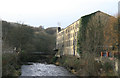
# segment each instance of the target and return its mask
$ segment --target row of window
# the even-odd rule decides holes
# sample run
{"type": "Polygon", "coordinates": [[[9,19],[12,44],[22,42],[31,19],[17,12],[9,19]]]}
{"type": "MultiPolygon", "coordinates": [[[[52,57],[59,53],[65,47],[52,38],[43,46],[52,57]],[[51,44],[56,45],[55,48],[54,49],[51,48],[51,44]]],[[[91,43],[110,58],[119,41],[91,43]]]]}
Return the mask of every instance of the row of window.
{"type": "Polygon", "coordinates": [[[76,39],[74,40],[65,41],[64,43],[59,43],[58,42],[57,47],[61,48],[66,47],[77,45],[77,40],[76,39]]]}
{"type": "Polygon", "coordinates": [[[65,30],[65,33],[69,33],[70,31],[78,28],[79,26],[79,24],[74,25],[76,26],[73,25],[69,27],[65,30]]]}
{"type": "Polygon", "coordinates": [[[64,36],[58,38],[57,41],[59,43],[60,43],[65,40],[68,40],[73,37],[77,36],[77,32],[73,33],[75,34],[68,34],[64,36]]]}
{"type": "Polygon", "coordinates": [[[69,35],[68,33],[66,37],[69,39],[73,37],[77,36],[77,32],[76,32],[72,34],[69,33],[69,35]]]}
{"type": "MultiPolygon", "coordinates": [[[[68,27],[65,31],[65,33],[69,33],[70,31],[78,28],[79,26],[79,24],[74,25],[76,26],[73,25],[68,27]]],[[[62,36],[64,33],[64,31],[63,31],[58,34],[60,36],[62,36]]]]}
{"type": "Polygon", "coordinates": [[[66,41],[65,46],[65,47],[74,46],[72,45],[77,45],[77,40],[75,39],[76,40],[72,40],[66,41]]]}

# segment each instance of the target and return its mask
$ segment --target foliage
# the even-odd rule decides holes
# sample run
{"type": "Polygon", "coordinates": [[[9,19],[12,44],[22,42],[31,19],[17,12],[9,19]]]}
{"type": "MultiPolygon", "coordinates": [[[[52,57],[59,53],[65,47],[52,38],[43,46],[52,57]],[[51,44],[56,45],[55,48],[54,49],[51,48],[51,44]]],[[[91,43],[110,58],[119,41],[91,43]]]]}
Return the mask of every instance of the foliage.
{"type": "MultiPolygon", "coordinates": [[[[82,17],[79,21],[80,23],[78,35],[78,44],[77,42],[78,48],[78,53],[80,53],[81,57],[81,59],[87,63],[84,67],[84,70],[85,75],[93,75],[98,74],[98,69],[102,68],[105,72],[105,76],[110,75],[108,76],[112,75],[116,75],[115,74],[113,70],[113,66],[114,67],[112,62],[105,61],[105,62],[101,67],[101,64],[94,61],[95,57],[96,57],[100,56],[100,52],[106,50],[110,52],[117,51],[118,51],[119,46],[118,37],[119,33],[118,32],[118,26],[117,19],[114,17],[108,15],[104,13],[98,11],[98,12],[88,15],[82,17]],[[109,73],[111,72],[106,72],[112,70],[112,74],[109,73]]],[[[81,72],[80,70],[79,72],[81,72]]]]}
{"type": "MultiPolygon", "coordinates": [[[[56,28],[54,27],[53,29],[52,27],[47,29],[42,28],[38,27],[39,28],[35,27],[31,27],[27,25],[23,24],[16,23],[15,25],[14,23],[12,24],[5,21],[3,21],[3,46],[4,47],[8,45],[8,47],[12,46],[11,47],[12,50],[15,46],[18,52],[22,52],[20,51],[24,50],[24,52],[46,52],[50,54],[51,54],[55,53],[53,51],[53,49],[55,46],[56,34],[55,36],[56,30],[55,32],[56,28]]],[[[5,49],[7,48],[3,49],[3,50],[7,50],[5,49]]]]}
{"type": "Polygon", "coordinates": [[[33,27],[23,24],[15,23],[11,23],[4,21],[2,21],[2,25],[3,39],[2,37],[3,43],[2,41],[3,45],[3,52],[2,50],[3,54],[3,68],[2,72],[3,70],[3,75],[6,76],[14,76],[19,75],[19,68],[20,70],[19,66],[25,62],[39,60],[43,58],[46,58],[39,55],[37,56],[31,53],[38,52],[44,52],[48,54],[56,54],[53,51],[54,46],[55,48],[55,41],[56,37],[55,33],[57,32],[53,31],[56,29],[54,27],[52,31],[52,26],[49,31],[49,29],[47,29],[47,30],[42,27],[43,28],[39,27],[33,27]]]}
{"type": "Polygon", "coordinates": [[[105,71],[107,72],[111,70],[113,70],[113,66],[111,62],[105,62],[105,64],[103,66],[105,71]]]}
{"type": "Polygon", "coordinates": [[[48,28],[44,30],[49,34],[54,35],[56,32],[56,27],[52,27],[54,28],[48,28]]]}
{"type": "Polygon", "coordinates": [[[66,68],[70,71],[75,70],[75,73],[74,74],[78,76],[116,76],[116,75],[113,69],[114,66],[112,61],[108,61],[108,59],[106,59],[105,63],[100,62],[96,61],[95,60],[96,54],[92,53],[92,54],[88,52],[86,54],[85,52],[82,58],[78,58],[74,56],[62,56],[62,58],[60,58],[55,62],[59,62],[61,66],[67,67],[66,68]]]}
{"type": "Polygon", "coordinates": [[[2,56],[2,75],[5,76],[19,76],[20,74],[20,69],[19,71],[20,67],[20,66],[18,62],[19,62],[17,55],[14,53],[15,54],[8,53],[4,53],[2,56]]]}
{"type": "Polygon", "coordinates": [[[112,51],[111,45],[112,46],[114,47],[118,41],[117,32],[117,30],[113,29],[117,27],[114,27],[118,25],[114,23],[116,23],[116,19],[113,17],[108,15],[101,12],[97,12],[86,16],[84,16],[80,19],[80,23],[78,37],[78,50],[79,54],[81,52],[92,52],[100,54],[98,53],[104,50],[104,49],[108,50],[109,48],[109,51],[112,51]]]}
{"type": "Polygon", "coordinates": [[[48,34],[44,31],[40,31],[38,34],[34,34],[33,43],[36,48],[36,51],[46,52],[50,53],[51,52],[52,54],[53,51],[54,46],[55,48],[55,38],[56,40],[55,35],[52,35],[48,34]]]}
{"type": "Polygon", "coordinates": [[[49,62],[54,63],[57,61],[58,57],[54,56],[51,60],[51,61],[49,62]]]}

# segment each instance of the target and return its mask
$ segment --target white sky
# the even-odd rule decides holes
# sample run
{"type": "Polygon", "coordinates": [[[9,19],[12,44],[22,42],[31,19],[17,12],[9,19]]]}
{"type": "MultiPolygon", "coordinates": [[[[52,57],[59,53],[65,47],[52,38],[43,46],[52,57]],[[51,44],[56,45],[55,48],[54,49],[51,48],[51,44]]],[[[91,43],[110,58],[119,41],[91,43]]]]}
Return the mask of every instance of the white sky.
{"type": "Polygon", "coordinates": [[[53,27],[58,26],[58,22],[60,22],[62,27],[66,27],[78,19],[82,16],[92,13],[99,10],[111,15],[113,15],[117,14],[118,10],[118,1],[120,0],[0,0],[0,18],[9,22],[20,22],[20,21],[26,24],[33,26],[39,26],[41,25],[45,27],[53,27]]]}

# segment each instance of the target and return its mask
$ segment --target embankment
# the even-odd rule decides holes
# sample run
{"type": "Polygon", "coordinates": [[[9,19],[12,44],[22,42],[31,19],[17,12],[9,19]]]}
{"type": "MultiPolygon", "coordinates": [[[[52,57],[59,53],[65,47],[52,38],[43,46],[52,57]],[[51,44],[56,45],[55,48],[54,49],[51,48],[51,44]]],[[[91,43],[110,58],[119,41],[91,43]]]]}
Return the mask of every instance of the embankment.
{"type": "Polygon", "coordinates": [[[106,58],[105,62],[104,63],[104,64],[100,62],[98,62],[94,60],[94,56],[83,58],[78,58],[74,56],[63,56],[59,58],[55,57],[57,58],[54,57],[53,62],[54,64],[59,65],[64,67],[77,76],[116,76],[117,74],[114,70],[114,66],[112,62],[106,58]]]}

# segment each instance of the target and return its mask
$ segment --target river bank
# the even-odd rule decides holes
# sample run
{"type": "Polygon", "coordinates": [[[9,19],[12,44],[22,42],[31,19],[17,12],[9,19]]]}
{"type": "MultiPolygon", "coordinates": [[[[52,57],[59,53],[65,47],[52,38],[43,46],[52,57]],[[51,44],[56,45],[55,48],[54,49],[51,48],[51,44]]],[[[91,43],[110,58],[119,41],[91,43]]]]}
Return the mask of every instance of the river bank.
{"type": "MultiPolygon", "coordinates": [[[[14,60],[17,59],[15,56],[16,55],[6,54],[8,55],[4,55],[3,60],[3,73],[4,75],[2,76],[32,76],[30,75],[35,76],[41,76],[39,75],[44,76],[42,75],[51,76],[63,76],[61,75],[65,76],[70,74],[61,74],[61,72],[63,72],[64,69],[65,71],[73,74],[77,76],[92,76],[90,75],[95,76],[115,76],[117,75],[114,73],[112,64],[108,59],[104,65],[102,65],[102,64],[95,61],[94,62],[92,57],[88,58],[89,57],[85,58],[78,58],[74,56],[63,56],[59,58],[54,57],[52,56],[44,57],[40,58],[39,56],[39,59],[35,61],[32,61],[32,63],[27,61],[25,62],[20,63],[19,64],[20,60],[14,60]],[[26,72],[30,72],[34,74],[29,74],[26,72]],[[53,72],[51,73],[45,72],[49,70],[49,72],[53,72]],[[35,73],[35,72],[40,72],[36,74],[35,73]],[[48,74],[43,74],[43,72],[46,73],[48,74]],[[55,67],[55,69],[56,70],[51,70],[54,69],[55,67]],[[22,74],[25,73],[27,74],[22,74]],[[56,67],[57,67],[56,69],[55,66],[56,67]],[[59,69],[60,71],[58,71],[59,69]],[[11,58],[12,57],[14,58],[11,58]],[[55,74],[57,75],[54,75],[55,74]]],[[[71,77],[71,74],[70,75],[71,77]]]]}
{"type": "Polygon", "coordinates": [[[19,76],[21,72],[20,67],[21,69],[21,65],[20,62],[19,57],[17,57],[16,53],[3,53],[2,56],[2,75],[3,77],[12,76],[19,76]]]}
{"type": "Polygon", "coordinates": [[[52,59],[53,55],[43,55],[45,56],[41,55],[30,55],[24,56],[21,52],[20,54],[14,53],[3,53],[2,56],[2,77],[7,77],[10,76],[10,77],[14,76],[12,77],[16,76],[17,77],[21,75],[21,66],[24,65],[30,65],[29,62],[39,63],[43,63],[51,61],[49,60],[52,59]]]}
{"type": "Polygon", "coordinates": [[[111,61],[107,58],[104,58],[104,63],[98,62],[94,60],[94,56],[90,57],[86,57],[80,58],[73,56],[63,56],[59,58],[55,57],[57,58],[54,57],[54,59],[53,63],[59,66],[63,66],[64,67],[69,71],[75,75],[78,76],[117,76],[118,73],[114,70],[114,66],[113,62],[115,61],[111,61]]]}

